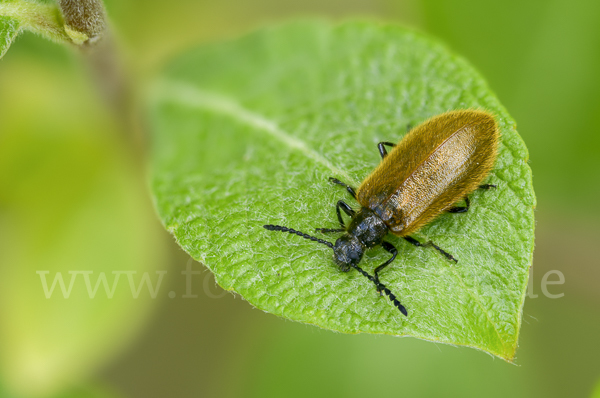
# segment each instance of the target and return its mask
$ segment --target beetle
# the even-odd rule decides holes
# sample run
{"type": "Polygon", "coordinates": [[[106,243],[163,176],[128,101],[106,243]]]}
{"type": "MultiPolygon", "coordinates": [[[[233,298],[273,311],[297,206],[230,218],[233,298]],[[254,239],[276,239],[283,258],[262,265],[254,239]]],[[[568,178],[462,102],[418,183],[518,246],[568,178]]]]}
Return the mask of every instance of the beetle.
{"type": "Polygon", "coordinates": [[[336,212],[341,229],[317,228],[316,231],[324,233],[344,233],[334,244],[287,227],[275,225],[265,225],[266,230],[288,232],[324,244],[333,249],[333,257],[340,270],[346,272],[353,268],[374,283],[379,294],[385,293],[396,307],[407,317],[408,312],[392,292],[379,279],[380,272],[396,259],[398,251],[390,242],[383,240],[389,232],[416,246],[433,248],[450,261],[459,262],[456,258],[432,242],[422,243],[410,236],[443,212],[462,213],[469,211],[470,203],[468,195],[476,189],[496,188],[492,184],[480,185],[490,172],[495,162],[500,131],[493,115],[481,110],[455,110],[433,117],[411,130],[406,135],[397,145],[390,142],[379,142],[378,148],[382,161],[360,186],[356,189],[333,177],[328,178],[332,183],[342,186],[362,206],[357,212],[341,199],[336,203],[336,212]],[[370,275],[358,266],[366,249],[372,248],[380,244],[392,257],[374,269],[374,275],[370,275]],[[342,211],[352,218],[347,228],[342,217],[342,211]],[[464,200],[465,206],[455,206],[460,200],[464,200]],[[388,154],[386,147],[393,148],[388,154]]]}

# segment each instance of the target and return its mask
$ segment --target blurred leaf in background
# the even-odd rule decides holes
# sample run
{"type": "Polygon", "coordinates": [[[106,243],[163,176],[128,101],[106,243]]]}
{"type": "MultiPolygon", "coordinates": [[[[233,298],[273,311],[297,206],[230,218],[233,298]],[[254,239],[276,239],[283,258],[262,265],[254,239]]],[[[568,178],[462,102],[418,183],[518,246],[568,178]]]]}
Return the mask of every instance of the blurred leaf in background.
{"type": "Polygon", "coordinates": [[[46,396],[83,380],[134,336],[156,301],[143,292],[138,299],[133,299],[126,276],[122,276],[112,298],[100,287],[94,298],[89,297],[82,275],[78,275],[69,298],[64,298],[58,284],[50,298],[46,298],[38,271],[49,271],[46,277],[50,287],[57,272],[61,272],[68,287],[72,271],[92,271],[90,278],[93,288],[101,272],[105,273],[111,287],[115,271],[136,271],[138,281],[146,271],[155,282],[157,269],[165,269],[161,235],[146,194],[143,179],[119,138],[123,130],[99,101],[77,54],[48,42],[29,36],[23,37],[0,63],[0,303],[0,374],[8,391],[21,396],[46,396]]]}

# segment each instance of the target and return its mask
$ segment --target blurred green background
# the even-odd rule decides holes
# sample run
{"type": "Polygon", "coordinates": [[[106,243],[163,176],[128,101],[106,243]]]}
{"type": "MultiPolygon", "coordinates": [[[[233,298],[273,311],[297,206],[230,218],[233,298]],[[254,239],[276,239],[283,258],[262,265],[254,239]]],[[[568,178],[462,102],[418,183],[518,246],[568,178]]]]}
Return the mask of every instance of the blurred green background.
{"type": "Polygon", "coordinates": [[[321,16],[335,20],[357,17],[399,22],[436,36],[477,67],[518,123],[518,129],[529,149],[538,200],[536,242],[530,295],[525,304],[517,367],[470,349],[386,336],[342,335],[287,321],[254,309],[238,297],[222,292],[214,283],[209,272],[189,259],[158,224],[146,192],[145,178],[123,145],[124,125],[102,101],[79,55],[28,33],[19,38],[0,63],[0,397],[171,397],[370,396],[600,397],[600,263],[596,244],[600,239],[600,130],[598,126],[600,111],[600,1],[543,0],[488,2],[472,0],[348,0],[344,1],[208,0],[137,1],[105,0],[108,12],[125,58],[141,88],[171,56],[192,45],[237,36],[258,26],[297,17],[321,16]],[[70,299],[45,299],[37,271],[48,270],[49,285],[56,271],[83,270],[111,272],[124,269],[149,273],[154,284],[160,276],[155,271],[167,271],[156,299],[144,293],[134,300],[126,283],[121,283],[110,301],[101,287],[97,299],[89,300],[82,285],[76,283],[70,299]],[[548,286],[549,293],[565,295],[555,299],[544,296],[541,285],[545,273],[556,269],[564,275],[565,284],[548,286]],[[185,281],[181,273],[189,265],[201,275],[194,275],[194,298],[184,299],[185,281]],[[178,292],[173,300],[164,292],[178,292]]]}

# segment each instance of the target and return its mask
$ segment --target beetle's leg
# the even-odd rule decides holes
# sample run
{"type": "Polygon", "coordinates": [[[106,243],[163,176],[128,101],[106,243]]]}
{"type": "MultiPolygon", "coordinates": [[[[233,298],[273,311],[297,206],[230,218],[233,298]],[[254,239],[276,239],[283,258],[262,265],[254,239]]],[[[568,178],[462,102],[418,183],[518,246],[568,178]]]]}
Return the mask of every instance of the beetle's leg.
{"type": "MultiPolygon", "coordinates": [[[[447,211],[451,213],[463,213],[468,211],[470,207],[470,201],[467,195],[464,199],[466,203],[466,206],[456,206],[449,209],[447,211]]],[[[497,186],[492,184],[486,184],[478,186],[478,189],[482,189],[487,190],[494,188],[498,187],[497,186]]]]}
{"type": "Polygon", "coordinates": [[[406,316],[408,316],[408,313],[405,307],[401,304],[397,298],[386,286],[381,283],[376,281],[374,277],[370,275],[357,265],[351,263],[350,265],[354,268],[364,276],[375,284],[378,291],[383,291],[389,298],[397,308],[406,316]]]}
{"type": "Polygon", "coordinates": [[[478,187],[478,189],[483,189],[488,190],[493,188],[497,188],[497,185],[491,184],[483,184],[478,187]]]}
{"type": "Polygon", "coordinates": [[[343,201],[339,200],[336,205],[336,211],[339,222],[341,226],[345,231],[346,228],[343,219],[341,215],[340,209],[342,209],[348,216],[352,217],[356,214],[354,210],[347,204],[343,201]]]}
{"type": "Polygon", "coordinates": [[[434,248],[448,259],[455,262],[456,263],[459,261],[453,257],[453,256],[442,249],[431,241],[430,241],[426,243],[422,243],[413,238],[409,236],[405,236],[404,239],[410,243],[416,246],[421,247],[426,247],[430,246],[434,248]]]}
{"type": "Polygon", "coordinates": [[[316,232],[327,233],[332,233],[345,232],[345,229],[339,228],[340,229],[322,228],[316,228],[315,230],[316,232]]]}
{"type": "MultiPolygon", "coordinates": [[[[391,244],[391,243],[383,241],[382,244],[383,249],[387,251],[391,254],[392,254],[392,257],[382,264],[377,267],[374,272],[374,277],[376,281],[376,285],[379,286],[380,283],[378,273],[380,272],[387,266],[394,261],[398,253],[397,249],[391,244]]],[[[382,295],[382,291],[378,289],[380,296],[382,295]]]]}
{"type": "Polygon", "coordinates": [[[346,188],[346,189],[355,200],[356,198],[356,194],[355,189],[348,185],[335,178],[331,177],[330,176],[329,181],[334,183],[335,184],[340,185],[346,188]]]}
{"type": "Polygon", "coordinates": [[[392,147],[392,148],[396,146],[396,144],[389,142],[382,142],[378,143],[378,149],[382,159],[386,157],[387,155],[387,151],[385,147],[386,146],[392,147]]]}
{"type": "Polygon", "coordinates": [[[447,210],[448,212],[453,213],[463,213],[468,211],[470,207],[470,201],[467,195],[464,199],[466,203],[466,206],[459,206],[453,207],[447,210]]]}

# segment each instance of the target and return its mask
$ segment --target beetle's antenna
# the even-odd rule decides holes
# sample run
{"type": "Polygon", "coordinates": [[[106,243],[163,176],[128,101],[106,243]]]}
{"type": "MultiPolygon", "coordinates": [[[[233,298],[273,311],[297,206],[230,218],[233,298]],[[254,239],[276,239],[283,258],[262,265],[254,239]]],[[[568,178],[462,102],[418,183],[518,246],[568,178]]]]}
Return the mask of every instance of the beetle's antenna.
{"type": "Polygon", "coordinates": [[[297,235],[310,240],[323,244],[333,249],[334,245],[330,242],[317,238],[290,228],[274,225],[264,225],[264,228],[271,231],[277,231],[286,232],[297,235]]]}
{"type": "Polygon", "coordinates": [[[383,291],[400,311],[400,312],[406,316],[408,315],[406,308],[402,305],[396,297],[385,285],[378,281],[372,276],[366,272],[361,268],[357,265],[349,264],[364,276],[375,284],[378,291],[383,291]]]}

